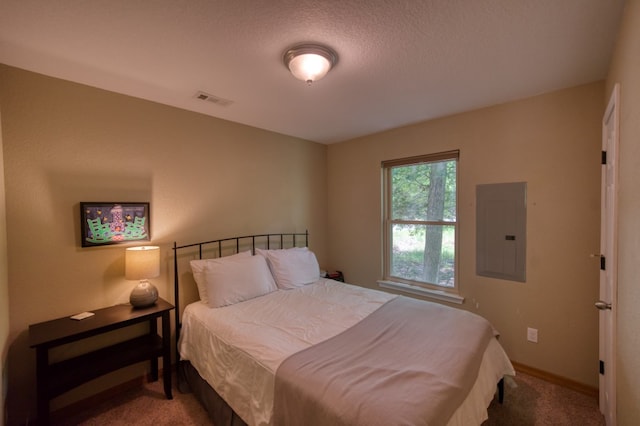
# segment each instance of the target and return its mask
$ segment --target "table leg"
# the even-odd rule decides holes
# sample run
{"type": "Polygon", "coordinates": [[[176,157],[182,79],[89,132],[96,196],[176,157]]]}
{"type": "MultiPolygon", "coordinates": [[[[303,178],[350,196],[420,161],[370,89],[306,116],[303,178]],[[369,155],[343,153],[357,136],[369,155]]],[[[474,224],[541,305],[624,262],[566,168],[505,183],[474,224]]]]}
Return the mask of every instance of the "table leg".
{"type": "Polygon", "coordinates": [[[167,399],[173,399],[171,381],[172,377],[171,364],[171,356],[170,333],[170,318],[169,311],[165,311],[162,316],[162,328],[163,350],[163,371],[164,391],[167,399]]]}
{"type": "MultiPolygon", "coordinates": [[[[158,373],[158,358],[154,356],[150,361],[150,370],[151,381],[157,381],[159,376],[158,373]]],[[[151,336],[157,336],[157,319],[155,317],[149,320],[149,332],[151,336]]]]}
{"type": "Polygon", "coordinates": [[[49,364],[48,355],[48,348],[38,347],[36,351],[36,355],[37,399],[37,423],[40,425],[49,425],[49,402],[48,393],[49,381],[48,368],[49,364]]]}

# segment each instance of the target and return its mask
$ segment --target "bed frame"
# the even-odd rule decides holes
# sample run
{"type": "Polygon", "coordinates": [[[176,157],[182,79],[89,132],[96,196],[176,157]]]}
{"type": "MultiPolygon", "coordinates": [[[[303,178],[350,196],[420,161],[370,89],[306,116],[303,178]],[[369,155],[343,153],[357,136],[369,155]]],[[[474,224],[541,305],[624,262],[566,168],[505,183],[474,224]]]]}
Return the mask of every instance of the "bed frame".
{"type": "Polygon", "coordinates": [[[178,263],[180,253],[185,253],[193,259],[197,259],[216,258],[238,253],[250,249],[253,255],[256,248],[271,249],[280,249],[304,245],[304,247],[308,247],[308,230],[303,233],[294,233],[260,234],[205,241],[191,244],[178,246],[175,241],[173,246],[174,254],[174,303],[176,307],[175,314],[176,356],[176,364],[179,360],[179,353],[177,350],[181,327],[180,315],[181,311],[180,302],[180,289],[178,263]]]}
{"type": "Polygon", "coordinates": [[[271,249],[281,249],[301,246],[308,247],[309,237],[307,230],[303,233],[273,233],[251,235],[204,241],[180,246],[175,241],[173,246],[174,254],[174,289],[175,317],[175,336],[176,356],[177,386],[180,392],[193,392],[196,397],[207,411],[216,426],[247,426],[244,422],[198,373],[189,361],[181,361],[178,349],[178,344],[182,325],[180,319],[182,308],[180,304],[180,287],[179,258],[183,257],[190,260],[222,257],[248,250],[255,254],[256,248],[271,249]]]}
{"type": "MultiPolygon", "coordinates": [[[[273,249],[281,249],[301,246],[308,247],[309,238],[307,230],[303,233],[259,234],[206,241],[179,246],[174,241],[174,287],[175,319],[177,382],[178,389],[182,392],[193,392],[207,411],[216,426],[242,426],[246,425],[242,419],[238,417],[228,404],[218,395],[198,373],[188,361],[181,361],[178,348],[181,326],[180,315],[182,311],[180,304],[179,257],[183,257],[190,260],[197,259],[216,258],[238,253],[250,249],[254,255],[256,248],[273,249]]],[[[502,404],[504,393],[504,382],[502,378],[498,384],[498,400],[502,404]]]]}

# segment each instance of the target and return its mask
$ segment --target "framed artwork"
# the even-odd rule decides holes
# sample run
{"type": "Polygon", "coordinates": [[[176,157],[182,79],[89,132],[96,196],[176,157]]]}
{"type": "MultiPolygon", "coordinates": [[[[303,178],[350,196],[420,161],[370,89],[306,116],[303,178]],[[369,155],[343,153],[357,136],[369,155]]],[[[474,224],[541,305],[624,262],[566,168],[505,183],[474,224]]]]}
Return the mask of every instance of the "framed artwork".
{"type": "Polygon", "coordinates": [[[80,202],[81,230],[81,243],[83,247],[99,246],[137,241],[150,241],[150,206],[148,202],[80,202]]]}

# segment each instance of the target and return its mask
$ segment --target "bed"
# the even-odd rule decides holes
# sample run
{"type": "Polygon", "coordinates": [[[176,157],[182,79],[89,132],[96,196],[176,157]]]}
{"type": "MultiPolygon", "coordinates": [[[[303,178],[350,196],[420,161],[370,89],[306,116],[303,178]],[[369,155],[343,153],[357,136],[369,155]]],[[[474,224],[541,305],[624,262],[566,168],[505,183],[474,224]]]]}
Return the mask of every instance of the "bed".
{"type": "Polygon", "coordinates": [[[216,425],[390,425],[395,424],[466,425],[481,424],[487,417],[487,408],[497,391],[501,401],[504,375],[515,375],[512,365],[497,339],[498,334],[486,320],[470,312],[323,278],[305,233],[251,235],[179,246],[174,243],[176,330],[179,389],[193,391],[216,425]],[[189,287],[197,290],[182,307],[179,299],[185,296],[189,287]]]}

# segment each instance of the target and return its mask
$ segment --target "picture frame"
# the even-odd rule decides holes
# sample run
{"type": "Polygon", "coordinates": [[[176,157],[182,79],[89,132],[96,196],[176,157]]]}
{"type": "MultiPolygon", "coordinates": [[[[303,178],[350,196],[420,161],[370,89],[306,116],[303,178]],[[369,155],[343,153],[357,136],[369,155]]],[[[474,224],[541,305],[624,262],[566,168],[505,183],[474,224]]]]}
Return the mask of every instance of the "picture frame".
{"type": "Polygon", "coordinates": [[[128,243],[138,241],[150,241],[150,202],[80,202],[80,211],[81,243],[82,247],[89,247],[128,243]]]}

